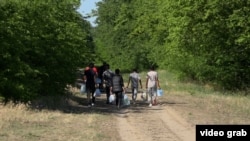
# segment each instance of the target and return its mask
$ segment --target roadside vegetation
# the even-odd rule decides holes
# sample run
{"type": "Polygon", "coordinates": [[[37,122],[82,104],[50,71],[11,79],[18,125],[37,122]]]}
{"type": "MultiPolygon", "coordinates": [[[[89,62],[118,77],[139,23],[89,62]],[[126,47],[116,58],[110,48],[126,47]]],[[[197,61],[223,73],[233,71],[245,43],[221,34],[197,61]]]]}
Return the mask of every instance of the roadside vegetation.
{"type": "Polygon", "coordinates": [[[232,93],[239,91],[245,91],[245,95],[249,94],[250,71],[249,50],[249,16],[250,4],[246,0],[229,2],[225,0],[203,1],[190,1],[160,0],[156,1],[126,0],[122,0],[118,1],[110,0],[101,1],[97,3],[97,10],[90,15],[97,16],[97,27],[92,27],[88,21],[77,10],[80,5],[80,0],[57,1],[49,0],[45,2],[37,0],[32,1],[28,0],[0,0],[0,11],[2,14],[0,17],[0,34],[3,35],[0,39],[0,94],[4,99],[5,103],[12,101],[17,103],[21,101],[25,103],[40,96],[48,96],[63,95],[68,92],[64,89],[67,85],[73,85],[75,81],[75,73],[79,68],[83,68],[91,62],[95,62],[95,64],[109,63],[112,68],[119,68],[123,71],[129,71],[136,67],[143,72],[153,64],[162,70],[168,70],[175,73],[182,80],[195,81],[199,83],[209,84],[219,90],[232,91],[232,93]]]}
{"type": "Polygon", "coordinates": [[[0,140],[30,141],[37,140],[49,141],[54,140],[101,141],[120,140],[116,128],[112,108],[99,101],[103,108],[91,109],[85,108],[86,96],[79,93],[79,89],[73,89],[76,79],[76,73],[79,68],[83,68],[91,62],[98,64],[105,62],[109,63],[112,69],[120,68],[123,73],[126,83],[128,78],[128,72],[137,67],[141,74],[143,85],[145,89],[145,74],[150,65],[155,65],[158,70],[161,87],[164,91],[164,96],[160,98],[161,106],[169,106],[173,108],[194,125],[198,123],[237,124],[250,123],[250,94],[249,90],[250,82],[250,60],[249,56],[250,48],[249,40],[250,4],[247,0],[237,1],[218,0],[208,1],[190,1],[160,0],[156,1],[126,0],[115,1],[111,0],[102,1],[97,3],[98,9],[92,13],[97,17],[97,27],[92,27],[89,22],[77,12],[81,0],[56,1],[52,0],[43,1],[39,0],[0,0],[0,35],[0,65],[0,140]]]}
{"type": "MultiPolygon", "coordinates": [[[[86,95],[82,95],[79,93],[79,89],[70,89],[71,92],[64,96],[48,97],[41,98],[28,104],[21,104],[9,103],[5,105],[1,102],[0,109],[0,140],[30,141],[37,140],[49,141],[53,140],[62,141],[70,140],[75,141],[86,141],[90,140],[97,141],[114,141],[119,140],[115,116],[112,107],[107,107],[104,99],[99,99],[99,105],[103,103],[103,108],[97,109],[88,109],[86,106],[86,95]]],[[[159,70],[159,75],[162,89],[164,90],[164,96],[160,98],[160,103],[164,106],[169,106],[176,110],[181,115],[190,122],[193,126],[197,124],[245,124],[250,123],[250,97],[243,95],[240,93],[230,93],[220,92],[207,85],[201,85],[190,82],[185,82],[185,83],[178,81],[177,77],[171,73],[165,71],[159,70]]],[[[145,82],[145,77],[146,72],[141,72],[142,82],[145,82]]],[[[128,74],[123,74],[124,78],[127,79],[128,74]]]]}
{"type": "Polygon", "coordinates": [[[175,109],[191,123],[194,125],[197,124],[249,124],[250,122],[249,115],[250,117],[250,96],[244,91],[233,92],[231,91],[219,90],[211,85],[207,84],[200,84],[196,82],[190,81],[183,82],[178,80],[176,75],[173,74],[166,71],[160,71],[160,81],[166,84],[162,85],[165,92],[165,96],[162,99],[164,102],[166,104],[173,107],[175,109]]]}

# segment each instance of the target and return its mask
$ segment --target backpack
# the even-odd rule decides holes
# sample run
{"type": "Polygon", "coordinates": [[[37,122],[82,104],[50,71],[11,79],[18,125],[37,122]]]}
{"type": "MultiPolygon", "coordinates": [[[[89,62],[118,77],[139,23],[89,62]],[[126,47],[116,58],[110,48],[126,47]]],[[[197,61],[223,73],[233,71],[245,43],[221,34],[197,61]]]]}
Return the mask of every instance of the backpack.
{"type": "Polygon", "coordinates": [[[112,81],[113,87],[112,85],[113,89],[112,88],[113,92],[118,92],[124,90],[122,89],[123,85],[123,78],[119,75],[114,75],[112,79],[112,81]]]}
{"type": "Polygon", "coordinates": [[[106,83],[106,86],[111,86],[111,83],[113,75],[114,75],[113,72],[112,72],[109,70],[108,70],[104,72],[104,80],[106,81],[105,85],[106,83]]]}

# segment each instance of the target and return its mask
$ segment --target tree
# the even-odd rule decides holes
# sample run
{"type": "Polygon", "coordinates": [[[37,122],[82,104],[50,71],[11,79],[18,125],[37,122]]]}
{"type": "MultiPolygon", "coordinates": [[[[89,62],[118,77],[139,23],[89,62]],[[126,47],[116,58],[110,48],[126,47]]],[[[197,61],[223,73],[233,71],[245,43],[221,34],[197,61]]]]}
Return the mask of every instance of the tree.
{"type": "Polygon", "coordinates": [[[87,63],[87,61],[94,57],[87,55],[95,50],[90,32],[91,24],[84,20],[76,10],[79,5],[79,1],[73,0],[65,2],[53,1],[52,0],[42,1],[37,0],[33,1],[25,0],[21,1],[17,0],[2,0],[0,4],[1,19],[0,26],[1,41],[0,46],[1,47],[0,54],[0,64],[1,68],[0,73],[1,80],[0,85],[0,95],[4,96],[6,103],[8,100],[21,101],[26,102],[40,95],[51,95],[64,94],[66,85],[71,84],[75,81],[75,73],[77,68],[82,65],[87,63]]]}
{"type": "Polygon", "coordinates": [[[179,73],[182,78],[186,77],[201,82],[212,83],[226,89],[234,90],[237,89],[248,89],[250,80],[249,45],[249,4],[248,0],[236,1],[217,0],[211,1],[204,0],[196,1],[185,1],[163,0],[154,1],[128,0],[104,0],[98,4],[99,7],[97,11],[98,19],[97,17],[98,26],[95,33],[97,39],[98,53],[100,53],[100,57],[111,62],[115,67],[126,69],[138,66],[144,70],[150,64],[156,64],[163,69],[168,69],[179,73]]]}

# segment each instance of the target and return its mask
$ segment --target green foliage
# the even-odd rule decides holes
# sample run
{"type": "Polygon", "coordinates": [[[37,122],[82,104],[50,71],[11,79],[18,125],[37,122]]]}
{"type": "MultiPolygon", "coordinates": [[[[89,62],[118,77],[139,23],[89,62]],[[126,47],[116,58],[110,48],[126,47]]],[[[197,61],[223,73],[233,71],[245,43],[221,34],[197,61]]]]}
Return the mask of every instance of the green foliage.
{"type": "Polygon", "coordinates": [[[76,10],[79,5],[79,1],[73,0],[65,2],[52,1],[52,0],[43,1],[35,0],[36,1],[25,0],[21,1],[17,0],[4,0],[0,2],[0,10],[1,14],[0,19],[0,34],[3,35],[0,39],[0,68],[0,95],[4,96],[5,100],[23,101],[26,102],[40,95],[59,95],[64,93],[66,85],[74,83],[76,68],[86,63],[95,56],[89,56],[88,54],[94,51],[92,39],[90,32],[90,24],[84,20],[76,10]]]}
{"type": "Polygon", "coordinates": [[[98,26],[96,32],[96,40],[98,40],[97,48],[101,48],[96,52],[99,54],[104,54],[100,57],[104,60],[108,62],[115,68],[119,68],[123,70],[130,70],[135,67],[141,69],[148,68],[149,65],[161,63],[164,55],[164,51],[159,44],[163,44],[163,39],[159,39],[163,33],[166,34],[162,30],[163,26],[156,29],[162,32],[152,38],[150,36],[157,32],[154,29],[148,28],[158,24],[152,20],[152,23],[148,24],[148,20],[152,15],[152,11],[148,10],[152,7],[153,2],[146,3],[145,6],[141,6],[141,1],[118,1],[106,0],[98,3],[98,16],[97,20],[98,26]],[[156,57],[155,51],[159,53],[156,57]],[[138,11],[134,10],[138,8],[138,11]],[[147,12],[143,11],[147,9],[147,12]],[[137,6],[140,5],[140,7],[137,6]]]}
{"type": "MultiPolygon", "coordinates": [[[[179,19],[186,19],[181,22],[186,24],[180,26],[182,26],[180,31],[182,35],[180,39],[177,47],[181,50],[180,54],[187,54],[187,61],[183,62],[188,67],[184,68],[187,72],[183,71],[190,77],[203,81],[211,81],[227,89],[240,89],[249,87],[249,63],[248,58],[244,54],[249,52],[249,44],[237,44],[235,36],[241,36],[243,33],[237,34],[239,33],[230,31],[237,26],[233,25],[230,25],[231,18],[234,13],[240,9],[242,9],[245,3],[244,1],[240,2],[233,2],[229,3],[226,1],[215,1],[211,2],[199,1],[194,5],[187,2],[183,2],[186,11],[184,16],[180,15],[179,19]],[[240,50],[244,50],[243,52],[240,50]]],[[[248,27],[240,27],[244,33],[249,30],[248,27]]],[[[246,15],[238,15],[239,19],[249,17],[246,15]]],[[[242,21],[237,19],[238,22],[242,21]]]]}
{"type": "Polygon", "coordinates": [[[250,62],[249,58],[250,50],[249,44],[250,32],[249,23],[250,4],[247,0],[237,1],[218,0],[208,1],[203,0],[197,1],[185,1],[163,0],[152,1],[132,0],[105,0],[98,3],[98,10],[93,13],[98,16],[97,21],[98,27],[92,29],[89,23],[84,20],[76,10],[79,5],[79,0],[61,1],[56,1],[50,0],[42,1],[36,0],[32,1],[26,0],[22,1],[18,0],[2,0],[0,3],[0,36],[0,95],[5,97],[6,101],[10,99],[16,100],[27,101],[39,95],[52,95],[64,93],[66,85],[74,82],[75,76],[75,71],[78,67],[86,64],[94,59],[100,61],[105,61],[109,63],[113,69],[120,68],[123,72],[136,67],[140,70],[147,69],[149,65],[155,64],[164,69],[170,69],[178,73],[181,77],[185,77],[197,80],[203,82],[211,82],[224,88],[233,90],[238,89],[248,89],[250,81],[250,62]],[[94,32],[94,38],[91,36],[94,32]],[[94,40],[96,48],[93,43],[94,40]]]}
{"type": "Polygon", "coordinates": [[[155,64],[164,69],[170,69],[176,72],[182,76],[200,81],[213,83],[223,88],[232,90],[239,89],[248,89],[250,82],[250,61],[248,57],[250,53],[249,40],[250,34],[249,30],[250,4],[247,0],[237,1],[217,0],[209,1],[205,0],[193,1],[185,1],[165,0],[149,1],[135,0],[131,1],[123,0],[119,1],[113,0],[106,0],[98,3],[98,9],[96,13],[98,17],[97,21],[98,25],[95,31],[95,36],[97,43],[97,52],[101,58],[110,63],[112,67],[118,67],[122,69],[130,69],[134,67],[145,69],[151,64],[155,64]]]}

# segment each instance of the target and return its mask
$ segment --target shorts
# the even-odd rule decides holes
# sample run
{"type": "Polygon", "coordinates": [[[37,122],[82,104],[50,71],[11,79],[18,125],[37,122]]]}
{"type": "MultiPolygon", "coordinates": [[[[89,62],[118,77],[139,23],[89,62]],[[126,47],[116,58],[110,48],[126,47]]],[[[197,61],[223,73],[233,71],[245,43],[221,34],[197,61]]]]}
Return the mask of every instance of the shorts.
{"type": "Polygon", "coordinates": [[[157,96],[157,87],[150,87],[152,88],[148,88],[147,91],[149,96],[157,96]]]}

